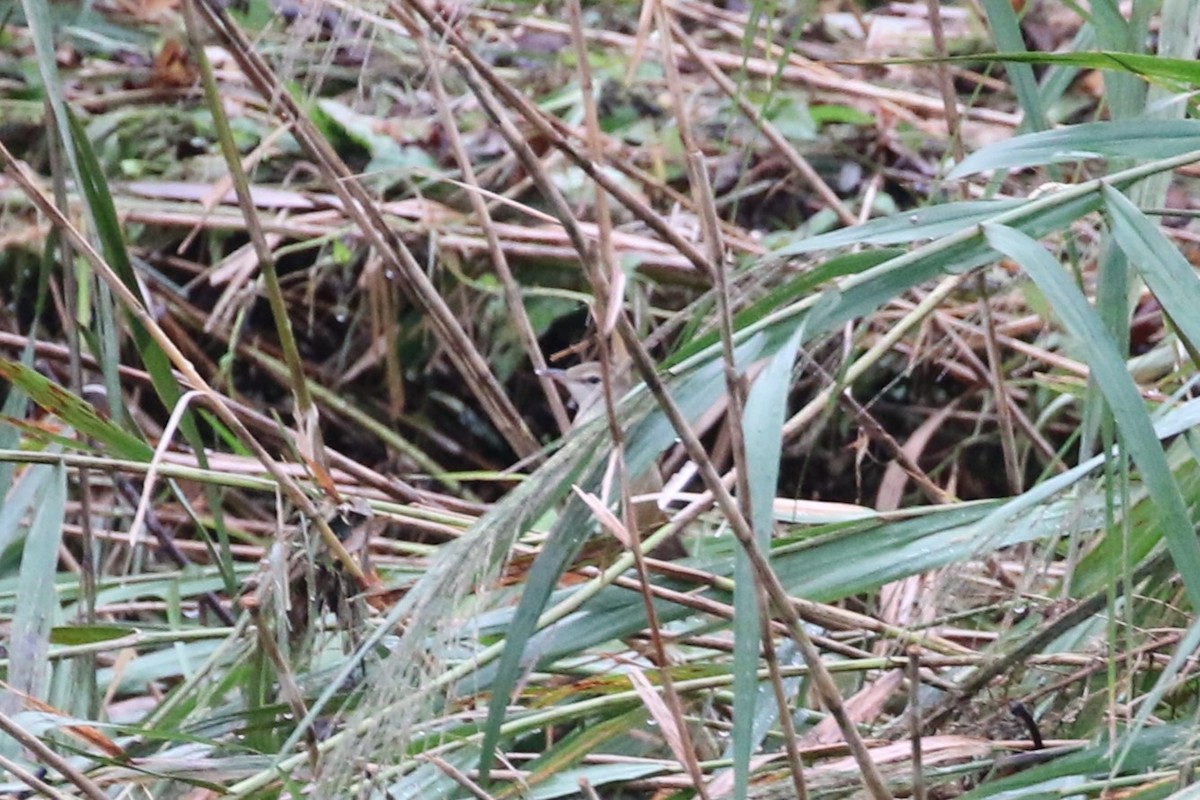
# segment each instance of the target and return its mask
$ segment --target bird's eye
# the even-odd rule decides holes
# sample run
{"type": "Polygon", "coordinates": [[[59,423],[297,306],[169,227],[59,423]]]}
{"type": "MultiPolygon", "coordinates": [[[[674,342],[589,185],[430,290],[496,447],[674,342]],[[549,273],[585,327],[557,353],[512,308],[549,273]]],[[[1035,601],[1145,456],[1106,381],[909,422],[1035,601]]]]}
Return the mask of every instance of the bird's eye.
{"type": "Polygon", "coordinates": [[[585,381],[589,384],[594,385],[601,384],[602,380],[601,376],[594,375],[586,378],[585,381]]]}

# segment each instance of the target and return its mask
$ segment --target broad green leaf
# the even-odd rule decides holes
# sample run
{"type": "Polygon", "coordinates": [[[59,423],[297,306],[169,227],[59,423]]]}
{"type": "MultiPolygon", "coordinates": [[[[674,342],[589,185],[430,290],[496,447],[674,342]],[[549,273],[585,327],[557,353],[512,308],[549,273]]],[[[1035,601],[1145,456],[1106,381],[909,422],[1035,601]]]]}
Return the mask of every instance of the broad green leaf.
{"type": "MultiPolygon", "coordinates": [[[[15,386],[9,390],[9,395],[0,411],[0,450],[12,450],[19,444],[20,434],[16,425],[4,424],[13,418],[7,412],[14,411],[26,405],[26,399],[21,391],[15,386]]],[[[0,498],[7,498],[13,483],[13,478],[16,471],[16,464],[9,460],[0,461],[0,498]]],[[[6,538],[4,530],[0,527],[0,553],[3,552],[6,538]]]]}
{"type": "MultiPolygon", "coordinates": [[[[424,798],[456,798],[458,786],[442,767],[429,762],[420,764],[401,779],[386,787],[386,793],[378,796],[396,800],[424,800],[424,798]]],[[[442,753],[438,756],[445,762],[463,772],[471,769],[471,763],[477,759],[475,748],[456,750],[450,753],[442,753]]]]}
{"type": "Polygon", "coordinates": [[[21,472],[0,504],[0,552],[7,550],[12,544],[24,538],[29,529],[25,519],[32,509],[36,508],[36,498],[45,495],[46,485],[53,477],[53,472],[48,465],[33,465],[21,472]]]}
{"type": "Polygon", "coordinates": [[[528,794],[529,800],[557,800],[557,798],[574,798],[579,796],[580,779],[586,779],[592,787],[601,787],[615,783],[614,792],[620,784],[652,776],[662,771],[662,767],[652,762],[630,761],[625,763],[594,764],[565,771],[545,782],[528,794]]]}
{"type": "MultiPolygon", "coordinates": [[[[808,322],[807,334],[811,339],[835,329],[849,320],[863,316],[917,285],[947,272],[956,273],[994,261],[994,251],[982,238],[975,221],[965,221],[935,241],[922,244],[861,273],[847,277],[825,292],[837,300],[828,305],[819,325],[808,322]]],[[[1100,180],[1069,187],[997,211],[988,221],[1014,227],[1035,238],[1063,229],[1100,206],[1100,180]]],[[[1121,188],[1153,175],[1200,160],[1200,148],[1176,157],[1164,159],[1109,175],[1103,182],[1121,188]]],[[[817,299],[805,297],[736,331],[739,341],[761,330],[770,330],[786,324],[791,317],[810,313],[817,299]]],[[[696,355],[696,359],[716,357],[711,348],[696,355]]]]}
{"type": "MultiPolygon", "coordinates": [[[[982,237],[975,223],[964,223],[955,232],[937,241],[910,251],[846,280],[840,287],[826,291],[826,297],[820,301],[821,317],[806,323],[806,334],[810,339],[837,328],[848,321],[872,313],[886,303],[916,286],[946,273],[960,273],[995,260],[994,251],[982,237]]],[[[1060,202],[1028,202],[988,218],[996,220],[1011,220],[1032,236],[1040,236],[1062,229],[1100,205],[1099,193],[1090,192],[1085,194],[1066,194],[1060,202]]],[[[818,306],[815,300],[801,311],[799,307],[763,320],[762,325],[776,327],[783,325],[789,314],[811,312],[818,306]]]]}
{"type": "MultiPolygon", "coordinates": [[[[1052,65],[1043,73],[1038,85],[1044,107],[1052,117],[1051,122],[1070,116],[1070,110],[1083,107],[1088,101],[1069,91],[1080,71],[1077,67],[1052,65]]],[[[1096,29],[1089,23],[1085,22],[1066,49],[1071,52],[1084,52],[1094,50],[1096,46],[1096,29]]]]}
{"type": "MultiPolygon", "coordinates": [[[[1072,501],[1057,502],[1012,516],[999,536],[982,536],[978,525],[1003,504],[993,501],[925,509],[912,519],[890,522],[881,518],[833,526],[827,535],[790,542],[781,537],[771,557],[772,565],[790,594],[821,602],[831,602],[877,589],[886,583],[979,556],[980,552],[1058,536],[1067,523],[1087,532],[1103,525],[1102,509],[1072,501]]],[[[623,589],[609,587],[588,601],[579,612],[539,632],[526,648],[539,656],[536,664],[544,666],[607,641],[623,639],[645,628],[647,621],[640,597],[623,589]]],[[[740,546],[730,534],[705,544],[712,555],[700,560],[695,566],[727,579],[733,576],[734,556],[740,546]]],[[[512,610],[501,610],[480,618],[481,632],[501,634],[508,629],[512,610]]],[[[661,599],[655,605],[663,623],[694,615],[694,611],[661,599]]],[[[731,598],[726,591],[710,590],[704,594],[727,604],[731,598]]],[[[668,580],[665,585],[683,592],[696,589],[692,584],[668,580]]],[[[550,602],[560,602],[577,589],[558,591],[550,602]]],[[[477,678],[486,687],[491,673],[484,669],[477,678]]]]}
{"type": "MultiPolygon", "coordinates": [[[[828,603],[875,590],[887,583],[940,568],[1021,543],[1054,539],[1067,529],[1083,533],[1103,529],[1105,519],[1103,498],[1086,491],[1073,496],[1068,491],[1104,465],[1100,454],[1008,501],[992,501],[918,509],[912,518],[895,520],[884,514],[868,520],[823,526],[792,543],[780,538],[772,555],[772,563],[791,594],[828,603]]],[[[632,635],[647,625],[640,598],[622,589],[606,589],[586,604],[580,612],[537,634],[527,649],[539,653],[543,664],[584,651],[600,643],[632,635]]],[[[1165,440],[1200,424],[1200,400],[1192,400],[1164,416],[1155,426],[1155,436],[1165,440]]],[[[709,545],[712,554],[698,566],[724,577],[731,576],[736,543],[728,536],[709,545]]],[[[502,633],[509,628],[512,610],[503,609],[479,618],[482,633],[502,633]]],[[[663,621],[677,620],[693,612],[662,600],[656,605],[663,621]]],[[[550,602],[558,603],[577,590],[558,591],[550,602]]],[[[477,678],[487,687],[491,673],[485,669],[477,678]]],[[[720,591],[713,595],[725,603],[729,599],[720,591]]],[[[693,587],[678,583],[680,591],[693,587]]],[[[1078,587],[1077,592],[1095,591],[1078,587]]]]}
{"type": "MultiPolygon", "coordinates": [[[[1116,0],[1097,0],[1090,4],[1090,20],[1094,26],[1099,47],[1106,51],[1134,53],[1143,53],[1149,36],[1147,11],[1151,3],[1138,3],[1128,16],[1116,0]]],[[[1105,102],[1112,119],[1127,119],[1144,112],[1146,94],[1144,82],[1128,70],[1110,70],[1102,73],[1104,84],[1105,102]]]]}
{"type": "MultiPolygon", "coordinates": [[[[27,451],[34,449],[43,449],[48,445],[54,445],[63,449],[77,451],[82,453],[99,454],[99,447],[87,441],[81,441],[71,436],[53,432],[36,422],[27,422],[0,415],[0,420],[22,435],[24,439],[24,447],[27,451]]],[[[68,429],[69,433],[73,435],[74,431],[68,429]]],[[[6,463],[12,465],[12,461],[6,463]]]]}

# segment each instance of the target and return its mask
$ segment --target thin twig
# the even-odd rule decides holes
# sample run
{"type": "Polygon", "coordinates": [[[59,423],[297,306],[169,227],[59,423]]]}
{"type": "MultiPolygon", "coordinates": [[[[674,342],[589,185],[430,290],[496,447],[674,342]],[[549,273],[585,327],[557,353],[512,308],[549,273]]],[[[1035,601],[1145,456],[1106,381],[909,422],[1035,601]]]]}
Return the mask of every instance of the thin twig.
{"type": "MultiPolygon", "coordinates": [[[[620,479],[623,517],[630,536],[629,544],[642,589],[641,593],[665,704],[680,744],[676,755],[691,778],[694,789],[703,800],[708,798],[706,782],[685,716],[683,701],[675,687],[670,668],[670,657],[663,639],[661,622],[651,593],[649,575],[642,547],[638,540],[637,517],[631,500],[632,494],[624,457],[624,436],[617,415],[612,369],[618,364],[610,355],[609,339],[618,316],[623,317],[624,275],[613,256],[611,234],[612,227],[606,197],[598,187],[596,199],[599,235],[598,248],[590,255],[586,252],[580,254],[588,265],[596,301],[597,340],[600,347],[606,412],[620,479]]],[[[582,25],[582,11],[579,0],[567,0],[573,39],[576,45],[583,92],[590,156],[598,161],[601,151],[599,119],[593,96],[590,65],[582,25]]]]}
{"type": "MultiPolygon", "coordinates": [[[[1001,371],[1003,367],[987,290],[987,281],[984,271],[977,272],[977,284],[980,296],[979,301],[988,367],[987,374],[996,397],[996,409],[1004,464],[1010,492],[1015,496],[1023,491],[1023,483],[1019,468],[1019,460],[1013,426],[1013,404],[1008,396],[1007,382],[1001,371]]],[[[934,4],[938,0],[928,0],[934,4]]]]}
{"type": "MultiPolygon", "coordinates": [[[[792,709],[784,686],[771,626],[764,623],[762,637],[763,655],[767,665],[788,761],[790,775],[796,795],[796,800],[807,800],[808,796],[803,760],[800,750],[792,709]]],[[[769,607],[765,594],[761,595],[760,614],[765,623],[769,618],[769,607]]]]}
{"type": "Polygon", "coordinates": [[[25,769],[22,765],[6,756],[0,755],[0,767],[6,770],[12,777],[28,786],[42,796],[56,800],[74,800],[75,795],[68,795],[49,784],[33,773],[25,769]]]}
{"type": "Polygon", "coordinates": [[[436,766],[468,792],[472,796],[480,800],[495,800],[494,796],[490,794],[465,773],[446,760],[432,754],[428,754],[423,757],[436,766]]]}
{"type": "MultiPolygon", "coordinates": [[[[262,226],[260,217],[250,191],[249,179],[243,166],[212,66],[203,47],[197,46],[192,49],[198,65],[209,111],[234,190],[261,273],[278,340],[290,376],[289,387],[295,399],[294,418],[300,452],[313,462],[314,467],[327,471],[328,466],[320,424],[319,409],[313,401],[281,287],[273,253],[262,226]]],[[[195,0],[186,0],[182,4],[183,17],[190,40],[195,43],[202,41],[195,0]]]]}
{"type": "MultiPolygon", "coordinates": [[[[308,714],[303,694],[298,685],[291,664],[286,660],[275,639],[273,630],[263,619],[261,603],[258,597],[252,594],[241,597],[241,605],[250,615],[257,638],[259,648],[274,668],[279,684],[279,693],[297,720],[304,720],[308,714]]],[[[320,760],[316,738],[311,728],[306,731],[305,742],[311,768],[315,772],[319,769],[320,760]]],[[[299,602],[308,602],[306,597],[299,602]]]]}
{"type": "Polygon", "coordinates": [[[891,794],[854,723],[846,713],[841,695],[796,611],[794,599],[790,597],[757,544],[752,530],[690,425],[655,371],[653,363],[643,348],[636,331],[623,316],[618,321],[618,329],[631,353],[643,380],[676,431],[689,456],[696,464],[704,485],[711,493],[749,559],[754,570],[766,588],[776,613],[782,617],[812,673],[813,683],[822,702],[836,721],[859,768],[868,791],[874,798],[892,798],[891,794]]]}
{"type": "MultiPolygon", "coordinates": [[[[969,672],[959,683],[955,691],[948,694],[926,712],[922,724],[922,730],[933,731],[949,720],[955,708],[991,683],[993,679],[1039,651],[1056,638],[1095,615],[1110,602],[1110,590],[1105,588],[1082,600],[1063,613],[1047,621],[1035,632],[1016,642],[1011,649],[995,655],[969,672]]],[[[1151,575],[1169,558],[1168,554],[1162,553],[1145,562],[1135,570],[1132,579],[1134,585],[1151,575]]]]}
{"type": "Polygon", "coordinates": [[[25,748],[32,752],[39,761],[55,770],[93,800],[109,800],[109,796],[95,783],[66,759],[50,748],[39,738],[29,732],[8,715],[0,712],[0,728],[25,748]]]}
{"type": "MultiPolygon", "coordinates": [[[[950,140],[951,151],[956,162],[961,162],[965,155],[962,139],[961,120],[958,108],[958,102],[949,66],[945,61],[939,60],[934,66],[943,103],[943,111],[950,140]]],[[[935,51],[939,59],[944,59],[948,56],[939,0],[926,0],[930,30],[935,51]]]]}
{"type": "Polygon", "coordinates": [[[909,704],[908,715],[910,722],[910,736],[912,748],[912,793],[914,800],[925,800],[926,794],[923,765],[922,732],[920,705],[920,682],[921,656],[919,648],[911,647],[908,650],[908,659],[907,670],[909,690],[909,704]]]}

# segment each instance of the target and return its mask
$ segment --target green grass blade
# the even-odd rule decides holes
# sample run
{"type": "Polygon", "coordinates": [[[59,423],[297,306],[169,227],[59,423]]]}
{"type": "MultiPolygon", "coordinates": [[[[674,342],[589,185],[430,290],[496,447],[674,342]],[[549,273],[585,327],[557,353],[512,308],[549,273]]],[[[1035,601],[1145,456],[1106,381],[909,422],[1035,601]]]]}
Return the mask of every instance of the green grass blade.
{"type": "Polygon", "coordinates": [[[1200,319],[1195,311],[1200,308],[1200,282],[1193,267],[1182,254],[1132,202],[1117,190],[1106,186],[1103,193],[1116,242],[1132,261],[1135,268],[1159,301],[1183,337],[1188,340],[1194,350],[1200,346],[1200,319]]]}
{"type": "Polygon", "coordinates": [[[1164,158],[1195,150],[1200,142],[1200,120],[1160,120],[1133,119],[1120,121],[1088,123],[1018,136],[984,148],[973,153],[951,171],[947,178],[959,178],[989,170],[1021,168],[1096,158],[1164,158]]]}
{"type": "MultiPolygon", "coordinates": [[[[1014,63],[1008,66],[1008,74],[1019,103],[1025,114],[1025,125],[1036,131],[1044,130],[1049,126],[1035,76],[1030,64],[1014,63]]],[[[997,46],[1002,51],[1015,53],[1025,50],[1024,38],[1011,0],[981,0],[997,46]]]]}
{"type": "Polygon", "coordinates": [[[1039,243],[1016,230],[985,224],[984,229],[989,243],[999,251],[1021,264],[1050,300],[1068,332],[1086,347],[1092,375],[1108,403],[1118,427],[1122,443],[1142,472],[1145,483],[1161,513],[1162,532],[1194,608],[1200,608],[1200,549],[1184,500],[1159,443],[1139,392],[1102,321],[1063,269],[1039,243]]]}
{"type": "Polygon", "coordinates": [[[538,797],[554,796],[552,785],[545,785],[571,768],[606,742],[639,728],[645,724],[648,714],[644,706],[638,706],[593,723],[580,726],[527,765],[529,774],[525,781],[528,785],[539,788],[538,797]]]}
{"type": "Polygon", "coordinates": [[[948,203],[879,218],[851,228],[847,228],[793,242],[773,250],[765,258],[776,259],[856,245],[895,245],[940,238],[984,221],[1000,213],[1020,207],[1025,201],[1017,199],[999,200],[976,200],[948,203]]]}
{"type": "MultiPolygon", "coordinates": [[[[1091,20],[1095,28],[1099,45],[1102,49],[1112,51],[1143,52],[1147,32],[1145,8],[1148,4],[1144,2],[1135,2],[1133,12],[1128,19],[1115,0],[1097,0],[1091,4],[1091,20]]],[[[1143,112],[1146,94],[1144,85],[1131,70],[1111,70],[1104,73],[1105,92],[1104,101],[1112,119],[1127,119],[1143,112]]]]}
{"type": "MultiPolygon", "coordinates": [[[[1043,106],[1048,109],[1054,109],[1068,92],[1080,72],[1078,68],[1066,66],[1051,66],[1044,74],[1040,83],[1040,90],[1043,106]]],[[[1084,52],[1095,49],[1096,37],[1094,28],[1089,23],[1082,26],[1067,49],[1070,52],[1084,52]]],[[[1050,122],[1062,120],[1051,119],[1050,122]]]]}
{"type": "Polygon", "coordinates": [[[68,126],[68,113],[57,63],[58,50],[55,45],[55,23],[50,4],[44,0],[22,0],[26,23],[33,39],[36,61],[47,101],[53,113],[53,120],[58,128],[58,134],[66,146],[64,152],[73,172],[77,177],[78,171],[74,155],[69,146],[71,138],[68,126]]]}
{"type": "MultiPolygon", "coordinates": [[[[795,301],[811,295],[827,283],[836,278],[859,274],[901,254],[899,250],[871,250],[835,257],[789,281],[734,315],[734,326],[736,330],[752,324],[795,301]]],[[[662,363],[664,367],[671,367],[718,343],[719,332],[712,330],[702,335],[686,338],[683,346],[662,363]]]]}
{"type": "MultiPolygon", "coordinates": [[[[1135,734],[1143,731],[1151,715],[1159,705],[1167,691],[1176,686],[1179,674],[1193,656],[1200,645],[1200,619],[1194,618],[1190,626],[1179,642],[1170,660],[1159,676],[1151,690],[1139,704],[1138,712],[1130,726],[1130,731],[1135,734]]],[[[1112,770],[1115,772],[1120,771],[1135,743],[1135,736],[1128,736],[1122,749],[1114,760],[1112,770]]]]}
{"type": "Polygon", "coordinates": [[[67,501],[66,469],[62,465],[30,468],[43,474],[45,480],[33,509],[33,520],[24,544],[17,589],[21,602],[16,605],[8,648],[9,663],[8,680],[15,689],[38,699],[46,700],[50,677],[48,655],[51,630],[60,612],[60,602],[54,585],[67,501]]]}
{"type": "Polygon", "coordinates": [[[91,405],[43,376],[36,371],[18,362],[0,358],[0,377],[19,387],[39,406],[81,432],[105,445],[120,458],[138,461],[149,461],[153,455],[153,449],[145,442],[101,417],[91,405]]]}
{"type": "Polygon", "coordinates": [[[35,499],[46,492],[46,483],[52,474],[43,464],[26,468],[15,480],[0,504],[0,552],[4,551],[24,537],[29,530],[25,518],[37,506],[35,499]]]}
{"type": "MultiPolygon", "coordinates": [[[[528,643],[559,579],[594,527],[593,516],[582,501],[572,496],[527,577],[519,606],[507,630],[505,645],[492,685],[492,697],[482,750],[481,773],[486,777],[496,747],[508,700],[522,670],[528,643]]],[[[555,497],[562,497],[576,481],[587,492],[598,486],[608,447],[601,445],[602,420],[597,421],[571,433],[565,443],[592,437],[587,462],[577,464],[574,471],[564,472],[556,460],[548,463],[527,480],[553,483],[555,497]],[[586,480],[577,479],[589,469],[586,480]]],[[[663,413],[653,413],[630,429],[626,459],[630,475],[639,475],[675,438],[675,432],[663,413]]],[[[677,381],[671,392],[687,416],[695,417],[711,405],[724,384],[719,379],[721,364],[714,362],[677,381]]],[[[649,398],[643,395],[624,406],[626,413],[645,414],[649,398]]],[[[757,355],[759,343],[741,348],[739,358],[751,360],[757,355]]]]}
{"type": "MultiPolygon", "coordinates": [[[[742,423],[744,432],[753,526],[756,540],[763,552],[769,554],[774,531],[773,505],[779,478],[782,432],[793,366],[803,333],[802,324],[777,353],[756,380],[746,400],[742,423]]],[[[755,724],[759,682],[756,674],[761,650],[761,623],[759,611],[760,587],[748,557],[740,547],[735,553],[734,570],[734,707],[732,743],[736,798],[745,798],[748,792],[751,757],[755,749],[755,724]]]]}
{"type": "MultiPolygon", "coordinates": [[[[13,450],[20,444],[20,434],[18,428],[10,424],[5,424],[4,420],[11,420],[24,417],[28,402],[28,397],[15,382],[10,388],[0,409],[0,450],[13,450]]],[[[12,485],[16,466],[12,461],[0,461],[0,497],[6,497],[12,485]]],[[[4,533],[0,530],[0,542],[4,533]]],[[[0,505],[0,514],[4,510],[0,505]]],[[[0,552],[4,549],[0,544],[0,552]]]]}
{"type": "MultiPolygon", "coordinates": [[[[106,260],[134,295],[141,299],[143,295],[130,261],[119,218],[101,165],[82,126],[72,114],[69,118],[73,146],[79,166],[81,188],[95,223],[97,237],[106,260]]],[[[182,397],[182,391],[176,380],[170,359],[141,323],[131,314],[126,314],[126,321],[139,354],[150,376],[152,385],[166,408],[173,409],[182,397]]],[[[206,483],[204,489],[213,517],[220,557],[218,562],[226,579],[226,590],[231,596],[237,593],[238,588],[233,571],[233,559],[219,493],[206,483]]],[[[180,429],[202,468],[208,467],[204,438],[200,434],[196,413],[188,409],[181,420],[180,429]]],[[[209,424],[220,425],[210,415],[209,424]]],[[[229,436],[228,431],[222,430],[222,435],[229,436]]]]}
{"type": "Polygon", "coordinates": [[[1049,53],[1037,52],[989,53],[941,58],[893,59],[867,63],[896,64],[917,64],[952,63],[977,64],[982,61],[992,61],[1008,63],[1059,65],[1096,70],[1111,70],[1136,75],[1153,82],[1192,85],[1200,84],[1200,63],[1190,59],[1168,58],[1150,55],[1106,50],[1101,51],[1049,53]]]}
{"type": "MultiPolygon", "coordinates": [[[[523,662],[527,644],[536,629],[543,610],[559,579],[593,529],[592,514],[578,497],[572,496],[527,575],[520,602],[507,631],[504,652],[497,667],[484,733],[479,769],[481,782],[486,783],[500,735],[500,730],[507,717],[507,705],[521,672],[526,666],[523,662]]],[[[573,471],[550,478],[556,482],[555,494],[560,497],[577,481],[585,491],[593,491],[600,479],[600,470],[593,468],[585,480],[579,480],[579,472],[573,471]]],[[[534,476],[527,480],[547,481],[547,475],[534,476]]]]}

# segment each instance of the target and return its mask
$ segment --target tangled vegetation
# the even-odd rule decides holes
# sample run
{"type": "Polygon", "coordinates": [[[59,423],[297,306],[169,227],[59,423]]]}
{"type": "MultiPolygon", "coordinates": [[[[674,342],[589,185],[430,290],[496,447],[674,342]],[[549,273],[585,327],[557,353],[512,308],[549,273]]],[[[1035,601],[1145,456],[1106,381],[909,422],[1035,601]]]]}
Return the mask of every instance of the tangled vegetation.
{"type": "Polygon", "coordinates": [[[1200,150],[1192,87],[1200,83],[1200,12],[1190,2],[902,4],[511,3],[158,0],[0,0],[0,600],[5,637],[0,706],[0,795],[107,798],[1193,797],[1200,593],[1197,355],[1200,297],[1192,192],[1200,150]]]}

